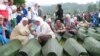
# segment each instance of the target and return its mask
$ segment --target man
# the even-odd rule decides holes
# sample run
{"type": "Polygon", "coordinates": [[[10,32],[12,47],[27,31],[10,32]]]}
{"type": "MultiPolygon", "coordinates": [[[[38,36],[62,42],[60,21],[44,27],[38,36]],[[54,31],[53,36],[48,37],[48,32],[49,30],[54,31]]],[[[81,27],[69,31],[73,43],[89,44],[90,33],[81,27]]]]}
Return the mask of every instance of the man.
{"type": "Polygon", "coordinates": [[[40,7],[39,5],[38,8],[38,16],[43,17],[43,13],[41,8],[40,7]]]}
{"type": "Polygon", "coordinates": [[[25,7],[25,4],[22,4],[22,5],[23,17],[26,17],[28,13],[25,7]]]}
{"type": "Polygon", "coordinates": [[[31,7],[32,11],[32,19],[34,19],[37,15],[38,17],[38,4],[37,3],[32,6],[34,7],[31,7]]]}

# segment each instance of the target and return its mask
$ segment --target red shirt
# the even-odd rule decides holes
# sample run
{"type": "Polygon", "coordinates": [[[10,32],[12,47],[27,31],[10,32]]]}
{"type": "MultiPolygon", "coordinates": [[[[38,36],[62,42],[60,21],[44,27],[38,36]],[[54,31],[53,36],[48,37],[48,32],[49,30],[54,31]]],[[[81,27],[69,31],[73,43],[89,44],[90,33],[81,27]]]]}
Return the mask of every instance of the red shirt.
{"type": "Polygon", "coordinates": [[[8,18],[8,10],[0,10],[0,16],[1,14],[4,18],[8,18]]]}

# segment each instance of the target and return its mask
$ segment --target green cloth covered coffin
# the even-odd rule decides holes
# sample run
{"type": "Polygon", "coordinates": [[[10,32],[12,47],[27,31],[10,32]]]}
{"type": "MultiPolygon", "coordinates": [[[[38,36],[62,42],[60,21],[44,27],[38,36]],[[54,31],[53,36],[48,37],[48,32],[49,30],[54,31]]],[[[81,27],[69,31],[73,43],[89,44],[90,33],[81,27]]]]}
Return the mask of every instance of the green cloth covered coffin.
{"type": "Polygon", "coordinates": [[[37,39],[33,39],[29,40],[29,41],[19,52],[17,56],[40,56],[41,46],[38,41],[37,39]]]}
{"type": "Polygon", "coordinates": [[[88,30],[88,34],[91,38],[92,37],[97,40],[100,40],[100,34],[95,31],[92,31],[88,30]]]}
{"type": "Polygon", "coordinates": [[[99,34],[100,32],[100,28],[99,26],[96,30],[98,31],[99,34]]]}
{"type": "Polygon", "coordinates": [[[55,33],[56,38],[59,42],[62,38],[59,34],[55,33]]]}
{"type": "Polygon", "coordinates": [[[63,50],[62,46],[58,43],[56,39],[51,38],[51,39],[48,40],[48,41],[42,49],[43,56],[63,56],[63,50]]]}
{"type": "Polygon", "coordinates": [[[20,41],[18,40],[12,40],[9,44],[3,45],[5,46],[0,47],[0,56],[10,56],[14,55],[15,56],[14,54],[16,54],[16,53],[22,46],[20,41]]]}
{"type": "Polygon", "coordinates": [[[87,31],[87,30],[83,28],[79,28],[78,32],[86,33],[87,31]]]}
{"type": "Polygon", "coordinates": [[[88,31],[96,32],[97,31],[93,28],[89,28],[88,31]]]}
{"type": "Polygon", "coordinates": [[[73,35],[67,32],[65,32],[65,33],[62,37],[66,39],[71,38],[69,37],[73,37],[73,35]]]}
{"type": "Polygon", "coordinates": [[[83,40],[84,42],[84,39],[88,37],[88,34],[80,32],[78,32],[78,35],[79,39],[83,40]]]}
{"type": "Polygon", "coordinates": [[[96,56],[100,56],[100,42],[91,37],[87,37],[89,38],[86,38],[83,44],[83,46],[91,55],[96,56]]]}
{"type": "Polygon", "coordinates": [[[88,54],[86,50],[82,47],[83,46],[79,44],[75,39],[71,38],[69,38],[65,43],[64,48],[65,52],[66,52],[71,56],[88,56],[88,54]]]}

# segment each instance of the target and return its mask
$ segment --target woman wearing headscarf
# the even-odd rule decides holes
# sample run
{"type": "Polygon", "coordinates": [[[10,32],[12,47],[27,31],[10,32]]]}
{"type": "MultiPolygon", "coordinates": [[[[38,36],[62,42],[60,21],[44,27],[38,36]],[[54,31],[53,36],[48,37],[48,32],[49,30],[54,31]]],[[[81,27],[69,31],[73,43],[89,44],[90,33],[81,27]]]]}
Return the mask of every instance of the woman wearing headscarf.
{"type": "Polygon", "coordinates": [[[34,19],[36,27],[36,32],[31,33],[39,38],[38,39],[41,44],[42,45],[43,45],[49,40],[47,39],[54,38],[55,38],[55,35],[48,24],[46,22],[45,23],[41,17],[37,17],[34,19]]]}
{"type": "Polygon", "coordinates": [[[11,40],[16,39],[20,40],[24,46],[28,41],[30,39],[28,39],[30,31],[29,30],[28,23],[28,19],[24,17],[25,18],[22,18],[21,22],[16,26],[15,27],[12,32],[10,38],[11,40]]]}
{"type": "Polygon", "coordinates": [[[76,35],[76,31],[77,32],[75,24],[74,19],[72,19],[70,14],[67,14],[65,18],[65,23],[67,32],[71,33],[72,35],[76,35]]]}
{"type": "Polygon", "coordinates": [[[5,27],[3,23],[4,23],[4,18],[1,14],[0,17],[0,41],[2,44],[6,44],[9,43],[9,40],[6,34],[8,33],[5,31],[9,31],[8,28],[5,27]]]}
{"type": "Polygon", "coordinates": [[[60,20],[56,20],[56,22],[54,26],[54,32],[60,34],[58,35],[63,36],[66,30],[65,31],[65,27],[63,23],[62,24],[60,20]]]}

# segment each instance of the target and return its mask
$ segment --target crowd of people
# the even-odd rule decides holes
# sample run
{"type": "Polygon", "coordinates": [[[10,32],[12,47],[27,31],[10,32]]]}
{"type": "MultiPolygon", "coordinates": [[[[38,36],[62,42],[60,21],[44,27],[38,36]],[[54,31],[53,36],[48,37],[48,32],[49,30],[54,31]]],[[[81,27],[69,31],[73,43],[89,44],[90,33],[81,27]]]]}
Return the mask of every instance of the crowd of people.
{"type": "Polygon", "coordinates": [[[39,5],[37,3],[35,4],[31,7],[26,8],[25,4],[19,5],[21,6],[17,5],[13,5],[13,0],[1,0],[0,3],[0,41],[3,45],[8,43],[12,40],[17,39],[21,41],[22,45],[25,45],[29,40],[33,38],[37,39],[40,43],[42,45],[43,45],[51,38],[56,38],[55,33],[59,34],[63,39],[63,37],[62,36],[67,32],[73,35],[76,35],[79,27],[99,27],[100,23],[100,11],[98,12],[88,13],[84,13],[77,15],[75,15],[68,13],[64,15],[62,6],[60,5],[62,4],[58,4],[56,8],[56,12],[54,12],[55,14],[55,22],[54,20],[53,22],[54,18],[48,17],[44,15],[43,16],[43,12],[39,5]]]}

